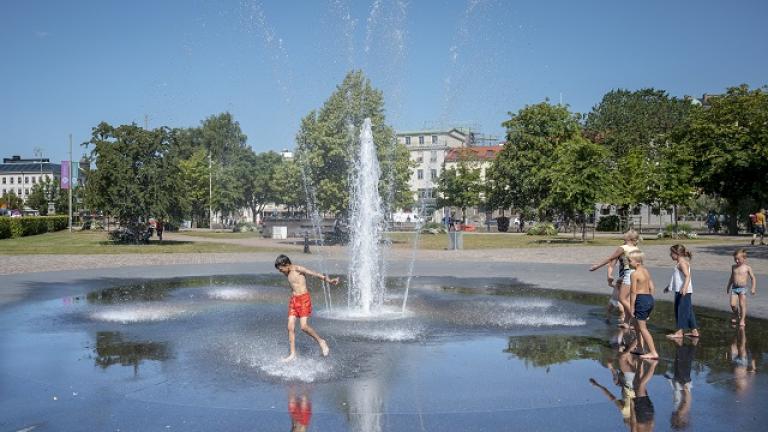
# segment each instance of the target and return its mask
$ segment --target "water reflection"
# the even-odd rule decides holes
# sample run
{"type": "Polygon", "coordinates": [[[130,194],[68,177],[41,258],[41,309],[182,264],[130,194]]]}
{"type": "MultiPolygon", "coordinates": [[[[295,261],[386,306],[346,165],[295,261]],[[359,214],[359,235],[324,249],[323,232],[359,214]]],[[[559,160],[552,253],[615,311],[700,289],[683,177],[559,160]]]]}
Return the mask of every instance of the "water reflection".
{"type": "Polygon", "coordinates": [[[736,333],[730,346],[730,357],[733,369],[733,378],[734,388],[738,396],[745,396],[751,388],[754,381],[754,375],[756,372],[756,362],[747,347],[747,342],[746,331],[744,327],[738,327],[736,333]]]}
{"type": "Polygon", "coordinates": [[[690,413],[692,402],[692,395],[691,391],[692,383],[691,373],[696,353],[696,348],[699,342],[699,338],[692,338],[689,343],[685,343],[683,339],[678,339],[672,340],[676,347],[672,376],[666,375],[672,385],[673,391],[673,410],[670,421],[671,427],[675,430],[682,430],[687,428],[690,423],[690,413]]]}
{"type": "Polygon", "coordinates": [[[291,420],[291,432],[305,432],[309,426],[312,414],[312,407],[309,389],[305,386],[301,385],[292,385],[288,387],[288,410],[291,420]]]}
{"type": "Polygon", "coordinates": [[[95,353],[96,355],[95,364],[101,368],[106,369],[113,365],[132,366],[134,371],[134,376],[138,375],[139,366],[144,360],[163,361],[171,357],[170,350],[168,344],[164,342],[153,342],[149,341],[141,342],[123,340],[123,335],[119,332],[102,331],[97,333],[95,353]]]}

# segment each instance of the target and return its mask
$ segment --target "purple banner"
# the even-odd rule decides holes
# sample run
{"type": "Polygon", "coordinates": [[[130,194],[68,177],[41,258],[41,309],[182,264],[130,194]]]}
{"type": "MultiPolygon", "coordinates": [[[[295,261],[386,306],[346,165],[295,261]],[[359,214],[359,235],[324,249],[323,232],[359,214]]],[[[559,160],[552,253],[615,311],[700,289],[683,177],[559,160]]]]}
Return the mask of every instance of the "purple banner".
{"type": "Polygon", "coordinates": [[[70,161],[62,161],[61,164],[60,189],[70,189],[70,161]]]}

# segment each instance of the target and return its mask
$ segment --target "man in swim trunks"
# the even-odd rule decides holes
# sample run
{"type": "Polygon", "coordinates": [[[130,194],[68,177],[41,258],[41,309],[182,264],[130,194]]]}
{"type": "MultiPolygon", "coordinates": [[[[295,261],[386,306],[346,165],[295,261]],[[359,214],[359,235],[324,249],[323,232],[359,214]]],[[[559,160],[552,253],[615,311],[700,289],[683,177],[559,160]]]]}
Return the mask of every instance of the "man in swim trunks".
{"type": "Polygon", "coordinates": [[[288,281],[292,291],[292,295],[288,307],[288,330],[290,350],[289,355],[282,361],[290,361],[296,358],[295,339],[295,328],[296,318],[298,317],[301,329],[303,331],[315,339],[319,345],[323,356],[329,355],[329,348],[327,342],[319,336],[313,328],[308,324],[308,320],[311,315],[312,309],[311,297],[306,285],[306,275],[315,277],[334,285],[339,284],[339,278],[331,278],[326,275],[321,274],[300,266],[292,264],[289,258],[285,255],[279,255],[275,262],[275,267],[288,278],[288,281]]]}
{"type": "Polygon", "coordinates": [[[765,245],[764,239],[766,228],[766,219],[765,210],[761,208],[758,212],[754,214],[753,225],[753,236],[751,241],[751,245],[755,245],[756,238],[759,236],[760,238],[760,245],[765,245]]]}
{"type": "Polygon", "coordinates": [[[732,266],[732,270],[730,278],[726,287],[726,294],[730,293],[730,305],[733,312],[731,323],[740,327],[745,327],[745,322],[747,309],[746,302],[747,283],[751,283],[751,294],[756,295],[756,279],[751,268],[747,263],[747,251],[744,249],[739,249],[733,254],[735,265],[732,266]]]}

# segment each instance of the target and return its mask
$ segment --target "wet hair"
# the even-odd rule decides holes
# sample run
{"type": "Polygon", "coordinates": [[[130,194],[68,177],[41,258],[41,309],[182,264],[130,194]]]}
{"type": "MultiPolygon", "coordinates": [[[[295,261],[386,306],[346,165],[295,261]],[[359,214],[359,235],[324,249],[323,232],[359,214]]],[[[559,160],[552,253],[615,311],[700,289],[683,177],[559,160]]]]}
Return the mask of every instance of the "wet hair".
{"type": "Polygon", "coordinates": [[[633,229],[631,229],[624,233],[624,238],[634,242],[637,243],[639,240],[639,236],[638,232],[633,229]]]}
{"type": "Polygon", "coordinates": [[[747,255],[747,250],[743,248],[739,248],[741,249],[737,249],[733,254],[734,257],[741,255],[745,257],[746,259],[747,255]]]}
{"type": "Polygon", "coordinates": [[[633,259],[638,262],[642,264],[644,259],[645,253],[639,250],[634,250],[630,252],[629,251],[628,258],[633,259]]]}
{"type": "Polygon", "coordinates": [[[676,244],[670,247],[670,252],[675,254],[679,256],[687,257],[690,260],[692,257],[692,252],[685,247],[684,245],[680,244],[676,244]]]}
{"type": "Polygon", "coordinates": [[[276,258],[275,263],[275,268],[280,269],[278,268],[290,265],[291,265],[291,263],[290,259],[286,255],[282,254],[276,258]]]}

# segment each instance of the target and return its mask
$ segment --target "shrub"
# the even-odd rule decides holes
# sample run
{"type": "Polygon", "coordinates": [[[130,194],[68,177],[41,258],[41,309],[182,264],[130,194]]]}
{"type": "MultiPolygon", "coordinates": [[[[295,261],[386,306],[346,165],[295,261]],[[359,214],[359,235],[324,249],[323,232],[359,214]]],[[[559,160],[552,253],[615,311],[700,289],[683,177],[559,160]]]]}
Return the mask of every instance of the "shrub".
{"type": "Polygon", "coordinates": [[[259,231],[259,227],[257,225],[250,222],[238,222],[233,228],[233,232],[255,232],[259,231]]]}
{"type": "Polygon", "coordinates": [[[605,216],[600,218],[597,225],[597,231],[619,231],[620,227],[620,219],[618,215],[611,215],[605,216]]]}
{"type": "Polygon", "coordinates": [[[11,236],[11,227],[10,223],[11,219],[10,217],[6,217],[2,216],[4,217],[0,217],[0,239],[10,238],[11,236]]]}
{"type": "Polygon", "coordinates": [[[439,223],[433,222],[428,222],[422,226],[421,231],[423,233],[429,233],[433,234],[444,233],[446,232],[445,226],[439,223]]]}
{"type": "Polygon", "coordinates": [[[558,232],[554,225],[550,223],[538,223],[531,227],[527,231],[527,235],[548,236],[557,236],[558,232]]]}
{"type": "Polygon", "coordinates": [[[682,223],[678,223],[676,228],[674,224],[670,224],[666,225],[665,230],[665,232],[670,233],[679,232],[677,233],[684,232],[689,232],[687,233],[693,232],[691,225],[682,223]]]}

